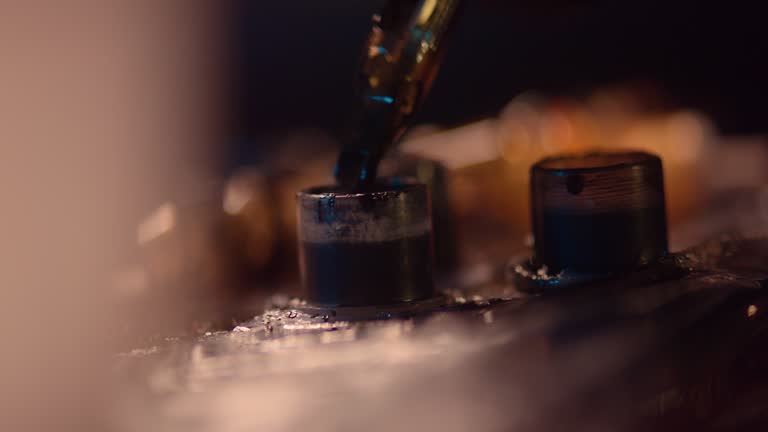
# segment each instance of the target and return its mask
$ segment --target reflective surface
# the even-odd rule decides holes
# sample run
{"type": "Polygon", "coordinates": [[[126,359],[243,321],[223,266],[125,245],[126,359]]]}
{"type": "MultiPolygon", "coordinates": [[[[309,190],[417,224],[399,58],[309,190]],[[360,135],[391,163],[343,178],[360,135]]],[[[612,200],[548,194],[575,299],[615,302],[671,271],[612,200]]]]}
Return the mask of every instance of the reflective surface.
{"type": "Polygon", "coordinates": [[[557,272],[565,270],[590,273],[612,273],[636,269],[665,256],[668,251],[666,211],[662,162],[658,156],[639,152],[596,152],[547,158],[537,163],[531,169],[531,205],[536,264],[557,272]]]}
{"type": "Polygon", "coordinates": [[[389,0],[381,13],[373,16],[373,27],[369,35],[360,73],[360,100],[357,108],[359,135],[345,142],[336,169],[336,178],[343,186],[352,187],[370,184],[376,177],[379,161],[385,153],[403,132],[407,122],[426,97],[440,64],[440,49],[458,7],[460,0],[389,0]]]}
{"type": "MultiPolygon", "coordinates": [[[[371,431],[416,430],[462,431],[555,430],[730,430],[768,425],[764,404],[768,380],[763,367],[768,358],[767,285],[768,241],[764,233],[748,237],[723,236],[673,257],[676,275],[606,280],[557,296],[525,296],[517,291],[514,282],[489,272],[485,278],[471,269],[445,288],[446,300],[426,313],[401,316],[371,310],[372,321],[346,321],[329,313],[307,314],[301,301],[276,296],[267,311],[229,331],[212,333],[189,340],[174,340],[124,354],[118,361],[118,373],[126,382],[116,421],[122,430],[244,431],[257,430],[371,431]]],[[[761,217],[744,207],[731,209],[752,216],[749,227],[761,217]]]]}

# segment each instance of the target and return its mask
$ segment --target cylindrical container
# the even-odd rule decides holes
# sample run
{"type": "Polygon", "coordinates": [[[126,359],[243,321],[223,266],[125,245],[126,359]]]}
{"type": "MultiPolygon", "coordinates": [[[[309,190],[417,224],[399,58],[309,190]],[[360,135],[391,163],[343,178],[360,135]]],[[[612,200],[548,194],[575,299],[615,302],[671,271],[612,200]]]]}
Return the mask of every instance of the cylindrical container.
{"type": "Polygon", "coordinates": [[[429,188],[432,216],[436,275],[451,273],[457,271],[459,264],[459,252],[460,248],[456,234],[456,224],[450,200],[448,185],[448,170],[440,163],[434,160],[415,156],[400,154],[394,157],[382,160],[378,171],[386,176],[399,177],[410,177],[425,185],[429,188]]]}
{"type": "Polygon", "coordinates": [[[661,160],[657,156],[640,152],[592,153],[581,155],[568,155],[544,159],[531,168],[531,202],[535,249],[534,264],[547,267],[552,272],[565,271],[606,274],[632,270],[652,262],[668,252],[664,186],[661,160]]]}
{"type": "Polygon", "coordinates": [[[382,181],[364,193],[350,192],[335,186],[313,188],[298,193],[298,232],[302,281],[308,301],[314,305],[337,307],[386,305],[428,299],[434,295],[432,274],[433,257],[430,196],[426,186],[410,180],[394,178],[382,181]]]}

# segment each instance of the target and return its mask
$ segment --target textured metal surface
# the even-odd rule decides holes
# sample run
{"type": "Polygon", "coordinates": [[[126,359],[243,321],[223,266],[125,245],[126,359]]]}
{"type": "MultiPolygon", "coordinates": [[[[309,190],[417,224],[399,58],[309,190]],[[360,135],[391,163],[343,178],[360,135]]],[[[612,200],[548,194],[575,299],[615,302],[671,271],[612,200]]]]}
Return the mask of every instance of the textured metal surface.
{"type": "Polygon", "coordinates": [[[173,339],[122,354],[117,361],[116,372],[123,382],[114,417],[116,430],[243,432],[257,430],[277,432],[307,429],[321,432],[415,430],[456,431],[493,431],[695,430],[700,431],[763,430],[768,424],[768,377],[764,366],[768,360],[768,235],[762,227],[768,219],[761,193],[714,207],[701,222],[708,237],[726,226],[744,235],[720,234],[696,248],[669,256],[678,273],[608,279],[559,295],[533,296],[520,294],[514,281],[497,277],[497,268],[466,268],[454,281],[438,286],[445,294],[444,301],[410,315],[395,315],[371,308],[370,321],[345,320],[331,312],[307,313],[303,301],[276,296],[264,312],[230,330],[188,339],[173,339]]]}
{"type": "Polygon", "coordinates": [[[429,193],[426,185],[396,178],[380,183],[367,192],[351,193],[337,187],[315,188],[298,194],[298,232],[302,278],[307,298],[315,305],[354,306],[383,305],[427,299],[433,296],[433,253],[429,193]]]}
{"type": "Polygon", "coordinates": [[[298,194],[298,222],[299,240],[305,242],[337,242],[342,243],[381,242],[429,234],[431,227],[429,196],[426,186],[406,179],[395,179],[390,181],[385,180],[375,188],[365,192],[350,192],[335,186],[312,188],[298,194]]]}
{"type": "MultiPolygon", "coordinates": [[[[341,321],[330,315],[310,315],[300,312],[301,303],[287,301],[233,330],[125,355],[121,368],[125,376],[142,376],[124,396],[122,424],[125,430],[244,431],[252,430],[293,431],[308,428],[316,431],[395,430],[485,431],[530,430],[642,430],[649,427],[664,431],[670,424],[716,431],[718,422],[729,422],[735,409],[760,407],[767,379],[759,364],[766,360],[765,333],[767,327],[764,278],[768,276],[765,266],[750,276],[719,269],[723,258],[703,249],[679,256],[679,265],[688,271],[686,278],[625,286],[620,290],[586,290],[575,296],[519,297],[500,288],[471,289],[453,293],[449,300],[431,313],[410,318],[361,322],[341,321]],[[382,409],[399,415],[382,416],[382,409]]],[[[723,243],[733,254],[741,248],[741,241],[723,243]]],[[[751,425],[767,418],[753,415],[746,420],[751,425]]],[[[625,284],[614,280],[613,288],[625,284]]]]}
{"type": "Polygon", "coordinates": [[[547,266],[551,271],[558,272],[565,270],[592,273],[608,273],[631,270],[648,264],[666,255],[668,249],[664,184],[661,160],[657,156],[638,152],[598,153],[548,158],[534,165],[531,171],[531,200],[532,218],[535,241],[535,261],[538,266],[547,266]]]}

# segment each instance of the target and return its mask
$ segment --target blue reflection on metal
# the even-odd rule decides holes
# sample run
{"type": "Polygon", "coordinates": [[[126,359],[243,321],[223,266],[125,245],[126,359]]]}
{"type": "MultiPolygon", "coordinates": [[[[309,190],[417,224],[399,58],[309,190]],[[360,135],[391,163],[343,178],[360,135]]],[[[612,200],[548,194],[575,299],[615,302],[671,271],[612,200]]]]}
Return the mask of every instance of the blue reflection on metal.
{"type": "Polygon", "coordinates": [[[375,96],[369,96],[368,98],[371,100],[388,104],[392,104],[394,102],[394,98],[387,96],[377,96],[373,95],[375,96]]]}
{"type": "Polygon", "coordinates": [[[544,286],[552,286],[559,285],[562,281],[558,278],[553,278],[555,279],[543,280],[539,280],[537,281],[539,285],[544,286]]]}
{"type": "Polygon", "coordinates": [[[414,39],[419,39],[423,41],[423,42],[430,43],[432,40],[434,36],[433,32],[428,30],[424,30],[417,28],[412,28],[411,30],[412,36],[413,34],[414,39]]]}
{"type": "Polygon", "coordinates": [[[330,193],[325,197],[321,198],[318,202],[318,220],[329,224],[336,221],[337,217],[335,210],[335,200],[336,196],[334,193],[330,193]]]}

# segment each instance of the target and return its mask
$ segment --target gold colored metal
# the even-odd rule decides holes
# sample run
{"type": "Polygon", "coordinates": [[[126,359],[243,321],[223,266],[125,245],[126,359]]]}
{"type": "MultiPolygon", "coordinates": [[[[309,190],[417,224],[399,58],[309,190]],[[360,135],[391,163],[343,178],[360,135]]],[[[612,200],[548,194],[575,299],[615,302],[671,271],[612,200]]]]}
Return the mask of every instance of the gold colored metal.
{"type": "Polygon", "coordinates": [[[440,63],[440,47],[459,5],[459,0],[436,0],[406,1],[401,0],[391,2],[382,13],[373,17],[374,25],[368,39],[367,57],[362,67],[362,72],[368,84],[362,91],[367,102],[372,101],[375,105],[382,104],[392,105],[396,111],[391,123],[395,140],[403,131],[405,122],[423,100],[429,90],[440,63]]]}
{"type": "Polygon", "coordinates": [[[341,184],[352,186],[368,183],[375,179],[378,162],[386,152],[402,135],[410,118],[425,99],[439,68],[443,43],[460,4],[460,0],[390,0],[381,12],[373,16],[373,27],[368,37],[360,71],[360,137],[345,144],[337,166],[336,177],[341,184]]]}

